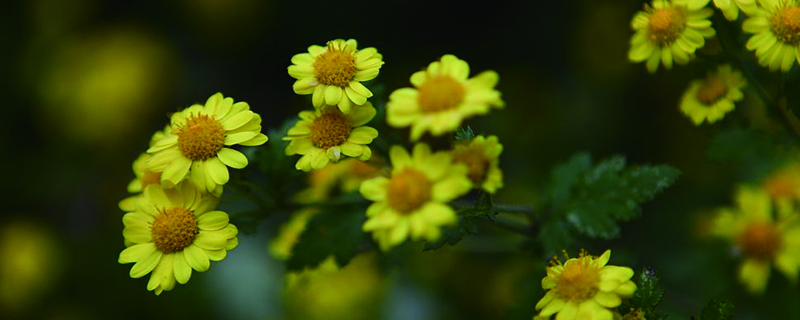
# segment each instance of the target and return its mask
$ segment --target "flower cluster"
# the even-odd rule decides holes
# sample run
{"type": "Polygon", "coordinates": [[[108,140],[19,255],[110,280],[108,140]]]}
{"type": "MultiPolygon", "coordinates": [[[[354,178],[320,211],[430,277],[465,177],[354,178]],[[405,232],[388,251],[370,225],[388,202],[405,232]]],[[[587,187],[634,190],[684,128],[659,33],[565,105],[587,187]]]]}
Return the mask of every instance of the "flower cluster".
{"type": "Polygon", "coordinates": [[[173,289],[177,283],[184,284],[190,279],[192,271],[203,272],[209,269],[211,261],[220,261],[238,245],[238,230],[229,220],[227,213],[215,210],[229,177],[228,167],[242,169],[249,163],[244,154],[229,147],[236,145],[257,146],[267,142],[267,136],[261,133],[261,117],[252,111],[247,103],[234,101],[217,93],[209,98],[204,105],[196,104],[172,115],[170,125],[153,135],[149,149],[134,162],[133,166],[136,177],[128,186],[128,191],[135,194],[119,203],[120,208],[127,212],[122,219],[125,226],[123,233],[126,248],[119,254],[119,263],[134,263],[129,275],[135,279],[151,274],[146,288],[158,294],[173,289]]]}
{"type": "MultiPolygon", "coordinates": [[[[368,100],[374,95],[362,82],[375,78],[384,62],[375,48],[358,49],[356,40],[330,40],[325,47],[310,46],[308,52],[294,55],[288,73],[297,80],[293,87],[297,94],[312,94],[313,111],[300,111],[300,118],[282,139],[289,142],[285,151],[287,155],[301,155],[296,164],[296,169],[312,173],[311,187],[299,195],[298,200],[308,202],[324,200],[332,186],[340,185],[339,190],[359,190],[363,197],[374,202],[367,210],[363,230],[370,232],[383,250],[388,250],[408,239],[434,241],[440,237],[443,227],[455,224],[458,219],[456,212],[448,203],[464,195],[473,188],[493,193],[503,186],[498,160],[503,148],[496,136],[480,137],[456,143],[451,150],[434,151],[424,142],[415,143],[411,154],[398,144],[390,148],[388,158],[391,169],[368,169],[370,180],[361,180],[367,175],[352,175],[354,168],[328,169],[347,157],[354,163],[370,161],[373,152],[369,146],[378,136],[378,130],[366,125],[376,116],[376,110],[368,100]],[[358,183],[339,183],[339,176],[358,183]]],[[[449,54],[428,65],[426,70],[414,73],[410,79],[414,88],[402,88],[394,91],[386,104],[386,122],[393,127],[411,127],[411,141],[420,140],[426,131],[437,137],[455,131],[467,118],[488,113],[494,107],[503,107],[500,92],[494,89],[500,77],[493,71],[486,71],[470,79],[468,63],[449,54]]],[[[309,214],[304,210],[299,216],[305,216],[290,230],[302,229],[309,214]]],[[[356,168],[364,165],[350,164],[356,168]]],[[[277,249],[287,245],[275,245],[277,249]]]]}

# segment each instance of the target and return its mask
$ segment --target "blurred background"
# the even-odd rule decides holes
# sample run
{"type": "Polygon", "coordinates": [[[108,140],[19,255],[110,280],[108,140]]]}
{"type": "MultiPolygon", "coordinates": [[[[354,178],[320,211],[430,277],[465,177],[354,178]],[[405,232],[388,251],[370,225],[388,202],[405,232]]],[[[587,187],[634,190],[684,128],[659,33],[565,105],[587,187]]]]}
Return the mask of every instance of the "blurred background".
{"type": "MultiPolygon", "coordinates": [[[[104,319],[113,318],[194,319],[530,319],[541,292],[545,260],[522,250],[523,239],[490,226],[456,246],[423,253],[415,248],[401,267],[386,273],[377,266],[373,254],[363,254],[341,271],[332,264],[305,274],[286,276],[283,262],[268,254],[268,244],[280,219],[265,219],[254,233],[240,233],[240,246],[204,274],[195,273],[190,282],[158,297],[145,289],[146,280],[129,278],[130,266],[116,263],[123,246],[120,200],[127,196],[126,186],[133,177],[131,162],[146,149],[151,135],[166,124],[167,114],[205,100],[216,91],[245,102],[262,115],[265,132],[311,107],[310,98],[292,93],[293,80],[286,72],[291,56],[335,38],[356,38],[360,47],[376,47],[386,61],[376,82],[387,88],[382,95],[409,84],[409,75],[449,52],[470,63],[472,73],[496,69],[506,108],[469,122],[476,131],[497,135],[505,148],[500,162],[507,179],[496,199],[506,203],[534,204],[551,168],[577,151],[590,151],[596,159],[622,153],[632,163],[667,163],[684,171],[678,183],[644,206],[643,218],[622,225],[622,239],[592,244],[592,250],[613,249],[612,264],[656,268],[668,293],[662,306],[677,319],[687,319],[712,298],[729,298],[738,305],[738,319],[800,319],[799,289],[774,272],[766,295],[749,297],[735,279],[737,263],[727,246],[701,238],[704,210],[729,204],[735,184],[751,177],[735,166],[708,162],[705,151],[718,126],[695,127],[676,109],[682,92],[698,72],[689,66],[649,76],[643,66],[627,62],[630,20],[644,2],[609,0],[482,2],[479,6],[428,1],[377,2],[343,1],[172,0],[168,1],[31,0],[14,2],[2,11],[3,119],[4,178],[7,204],[0,219],[0,319],[104,319]]],[[[726,121],[749,127],[749,109],[741,106],[726,121]]]]}

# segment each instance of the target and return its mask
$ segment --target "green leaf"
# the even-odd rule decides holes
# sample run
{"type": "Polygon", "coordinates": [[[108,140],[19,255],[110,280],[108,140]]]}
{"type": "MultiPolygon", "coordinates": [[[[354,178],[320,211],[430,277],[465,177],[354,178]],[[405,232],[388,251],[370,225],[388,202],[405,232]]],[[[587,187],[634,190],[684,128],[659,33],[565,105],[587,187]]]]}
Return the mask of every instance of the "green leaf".
{"type": "Polygon", "coordinates": [[[574,242],[573,236],[568,224],[566,222],[559,220],[545,223],[540,230],[539,239],[544,249],[545,256],[552,256],[557,254],[566,248],[571,248],[574,242]]]}
{"type": "Polygon", "coordinates": [[[466,126],[466,128],[464,127],[459,127],[456,132],[454,138],[457,142],[460,141],[470,141],[474,139],[475,135],[473,131],[470,126],[466,126]]]}
{"type": "Polygon", "coordinates": [[[330,256],[333,255],[338,266],[344,266],[356,255],[365,236],[361,228],[365,219],[364,207],[352,205],[350,206],[333,206],[326,208],[320,213],[314,216],[300,236],[298,241],[292,250],[292,254],[287,263],[288,270],[298,271],[307,268],[314,268],[330,256]]]}
{"type": "MultiPolygon", "coordinates": [[[[579,173],[585,170],[586,158],[582,157],[569,163],[575,162],[578,169],[578,177],[568,177],[573,180],[569,192],[562,190],[557,191],[567,200],[557,200],[556,204],[564,203],[555,210],[580,232],[590,237],[608,239],[618,236],[619,232],[618,221],[626,221],[639,216],[641,212],[640,204],[650,200],[658,193],[675,182],[680,173],[677,169],[665,165],[626,167],[624,158],[617,156],[601,162],[583,174],[579,173]]],[[[555,189],[564,187],[564,185],[556,185],[555,189]]]]}
{"type": "Polygon", "coordinates": [[[636,279],[637,290],[634,295],[629,301],[620,308],[621,313],[624,314],[637,311],[643,313],[644,317],[649,320],[661,320],[666,318],[665,314],[657,310],[657,308],[661,301],[664,295],[664,291],[659,285],[659,279],[655,271],[651,268],[643,268],[636,279]]]}
{"type": "Polygon", "coordinates": [[[693,319],[700,320],[731,320],[735,314],[735,306],[731,302],[722,300],[723,301],[717,301],[713,299],[705,305],[702,309],[700,317],[693,317],[693,319]]]}
{"type": "Polygon", "coordinates": [[[550,202],[552,206],[557,206],[564,202],[569,198],[572,188],[582,175],[584,175],[591,167],[592,160],[590,155],[586,153],[579,153],[571,157],[569,161],[554,168],[551,175],[551,182],[548,189],[549,193],[550,202]]]}

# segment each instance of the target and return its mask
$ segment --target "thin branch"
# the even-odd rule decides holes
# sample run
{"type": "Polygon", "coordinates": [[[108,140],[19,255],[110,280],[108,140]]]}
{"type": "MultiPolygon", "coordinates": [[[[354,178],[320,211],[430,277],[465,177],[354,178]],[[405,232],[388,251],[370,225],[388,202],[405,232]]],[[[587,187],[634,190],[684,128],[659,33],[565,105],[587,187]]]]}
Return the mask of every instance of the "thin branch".
{"type": "Polygon", "coordinates": [[[495,210],[502,213],[514,213],[532,215],[534,212],[534,207],[527,205],[517,205],[503,204],[496,203],[494,206],[495,210]]]}

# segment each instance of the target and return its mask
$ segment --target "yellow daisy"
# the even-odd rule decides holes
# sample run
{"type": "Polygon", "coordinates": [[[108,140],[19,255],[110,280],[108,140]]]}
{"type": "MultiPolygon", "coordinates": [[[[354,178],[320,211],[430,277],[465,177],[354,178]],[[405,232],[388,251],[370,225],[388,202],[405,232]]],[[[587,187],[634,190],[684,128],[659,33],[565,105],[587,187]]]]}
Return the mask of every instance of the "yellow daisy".
{"type": "Polygon", "coordinates": [[[153,184],[160,184],[161,180],[161,172],[156,172],[148,170],[145,163],[150,159],[150,155],[146,153],[142,153],[133,163],[133,170],[136,177],[127,185],[127,191],[135,195],[126,198],[119,202],[119,208],[125,211],[133,211],[135,208],[135,202],[141,197],[141,193],[146,186],[153,184]]]}
{"type": "Polygon", "coordinates": [[[384,171],[379,162],[374,155],[369,161],[363,161],[353,158],[349,158],[330,165],[322,169],[310,172],[308,176],[308,181],[309,187],[296,194],[295,200],[300,203],[311,203],[324,201],[331,196],[335,195],[334,192],[347,193],[358,190],[362,182],[366,180],[371,179],[379,175],[384,171]]]}
{"type": "Polygon", "coordinates": [[[747,49],[755,51],[760,64],[774,71],[780,68],[784,72],[788,72],[796,61],[800,62],[800,2],[796,0],[760,0],[761,6],[757,8],[743,24],[743,31],[754,34],[748,41],[746,45],[747,49]]]}
{"type": "Polygon", "coordinates": [[[740,9],[748,15],[752,14],[756,11],[757,7],[756,0],[713,0],[715,6],[721,10],[728,21],[733,21],[737,20],[739,11],[740,9]]]}
{"type": "Polygon", "coordinates": [[[797,249],[800,245],[800,224],[798,224],[797,213],[790,202],[779,202],[777,208],[777,220],[773,215],[773,205],[769,195],[765,190],[751,187],[742,187],[738,192],[736,197],[738,208],[724,208],[720,210],[714,224],[713,232],[717,235],[727,239],[732,242],[741,254],[744,260],[739,270],[739,279],[746,287],[749,292],[757,294],[763,293],[770,275],[770,269],[771,263],[788,278],[794,282],[800,269],[800,253],[797,249]]]}
{"type": "Polygon", "coordinates": [[[731,111],[735,108],[735,103],[743,99],[744,95],[742,90],[748,84],[740,72],[732,69],[729,65],[722,65],[715,72],[709,73],[705,79],[692,81],[689,87],[683,95],[680,105],[680,110],[692,120],[695,125],[700,125],[704,120],[709,123],[713,123],[723,118],[725,114],[731,111]]]}
{"type": "Polygon", "coordinates": [[[763,184],[765,190],[774,201],[792,201],[800,199],[800,163],[793,162],[780,168],[767,177],[763,184]]]}
{"type": "Polygon", "coordinates": [[[466,165],[468,169],[468,177],[472,182],[474,188],[485,190],[490,193],[494,193],[503,186],[503,175],[499,165],[499,157],[503,149],[496,136],[490,136],[487,138],[483,136],[477,136],[471,141],[457,144],[452,152],[453,161],[456,163],[462,163],[466,165]]]}
{"type": "Polygon", "coordinates": [[[269,243],[269,251],[273,257],[279,260],[286,260],[291,257],[292,249],[296,243],[312,217],[318,212],[318,208],[311,208],[307,207],[292,214],[288,221],[282,224],[277,234],[269,243]]]}
{"type": "Polygon", "coordinates": [[[311,111],[302,111],[299,115],[300,119],[287,133],[283,140],[291,141],[286,148],[286,155],[303,154],[296,164],[298,170],[308,171],[322,169],[331,161],[338,162],[343,156],[356,157],[361,160],[369,160],[373,152],[368,146],[378,135],[378,131],[371,127],[363,126],[374,118],[376,111],[369,102],[361,106],[353,106],[350,113],[344,114],[339,109],[330,107],[311,111]]]}
{"type": "Polygon", "coordinates": [[[361,183],[360,192],[368,200],[375,201],[366,211],[368,219],[363,226],[363,230],[373,232],[373,237],[384,251],[405,241],[409,236],[414,240],[426,239],[433,242],[441,236],[441,226],[451,225],[457,222],[456,212],[446,203],[468,192],[472,184],[467,177],[467,168],[462,164],[453,164],[450,154],[443,152],[431,153],[430,147],[423,143],[415,144],[412,156],[400,146],[393,146],[390,150],[390,160],[393,166],[390,177],[378,177],[361,183]]]}
{"type": "Polygon", "coordinates": [[[548,291],[535,307],[541,317],[549,317],[557,313],[556,319],[563,320],[610,320],[614,317],[611,309],[618,307],[621,303],[622,299],[631,297],[638,287],[630,280],[634,274],[631,268],[607,265],[610,258],[610,250],[606,250],[600,257],[595,257],[582,252],[578,258],[571,258],[564,256],[567,260],[562,265],[560,260],[555,258],[551,262],[552,266],[547,268],[547,275],[542,281],[542,288],[548,291]]]}
{"type": "Polygon", "coordinates": [[[430,131],[433,135],[438,136],[458,128],[463,120],[471,116],[485,114],[493,107],[500,108],[504,106],[500,92],[494,89],[499,79],[498,74],[493,71],[485,71],[472,78],[468,79],[470,70],[468,63],[449,54],[442,57],[440,61],[432,62],[426,70],[417,72],[411,76],[410,81],[415,88],[402,88],[394,91],[390,96],[390,100],[387,104],[387,123],[395,127],[404,127],[411,126],[411,140],[418,140],[425,131],[430,131]]]}
{"type": "Polygon", "coordinates": [[[635,33],[631,40],[631,47],[627,57],[633,62],[646,62],[646,66],[649,72],[655,73],[661,63],[668,69],[672,69],[673,61],[679,64],[687,64],[694,56],[695,51],[705,45],[705,39],[715,35],[715,31],[711,26],[711,22],[707,19],[713,15],[712,8],[703,8],[708,1],[682,0],[653,0],[652,6],[645,6],[645,10],[637,13],[632,20],[631,25],[635,33]]]}
{"type": "MultiPolygon", "coordinates": [[[[161,180],[161,172],[152,171],[147,168],[146,163],[149,159],[150,155],[146,153],[142,153],[133,163],[133,170],[136,177],[128,184],[127,191],[136,195],[128,197],[119,202],[118,206],[124,211],[132,211],[135,207],[135,201],[140,197],[142,191],[146,185],[158,183],[160,184],[161,180]]],[[[171,128],[168,124],[163,130],[158,131],[152,135],[149,146],[152,146],[162,138],[171,132],[171,128]]]]}
{"type": "Polygon", "coordinates": [[[199,272],[207,271],[211,261],[219,261],[225,258],[228,251],[232,250],[238,245],[237,228],[229,222],[228,214],[221,211],[212,211],[218,203],[218,199],[199,190],[190,182],[184,182],[174,189],[163,189],[158,185],[150,185],[145,188],[142,200],[138,201],[135,211],[126,213],[123,217],[124,228],[123,237],[132,245],[122,251],[119,256],[119,264],[135,263],[130,272],[131,278],[139,278],[151,272],[147,289],[158,294],[173,289],[176,283],[185,284],[190,278],[192,269],[199,272]]]}
{"type": "Polygon", "coordinates": [[[288,67],[288,72],[293,78],[298,79],[293,86],[295,93],[303,95],[312,94],[312,103],[317,108],[321,108],[327,105],[336,106],[345,114],[349,113],[353,105],[363,105],[374,94],[360,82],[374,79],[378,74],[383,63],[381,54],[374,48],[357,49],[357,42],[353,39],[348,40],[336,39],[328,42],[326,47],[314,45],[308,48],[309,53],[302,53],[293,56],[291,60],[293,65],[288,67]]]}
{"type": "Polygon", "coordinates": [[[209,97],[204,106],[197,104],[173,114],[171,118],[171,131],[146,151],[153,155],[146,165],[149,170],[162,172],[161,179],[176,185],[187,177],[197,185],[211,192],[228,182],[229,178],[228,166],[239,169],[244,168],[249,162],[241,152],[225,147],[234,145],[255,146],[263,144],[268,140],[267,136],[261,133],[261,116],[249,110],[249,105],[244,102],[233,103],[233,98],[223,98],[221,92],[209,97]]]}

